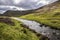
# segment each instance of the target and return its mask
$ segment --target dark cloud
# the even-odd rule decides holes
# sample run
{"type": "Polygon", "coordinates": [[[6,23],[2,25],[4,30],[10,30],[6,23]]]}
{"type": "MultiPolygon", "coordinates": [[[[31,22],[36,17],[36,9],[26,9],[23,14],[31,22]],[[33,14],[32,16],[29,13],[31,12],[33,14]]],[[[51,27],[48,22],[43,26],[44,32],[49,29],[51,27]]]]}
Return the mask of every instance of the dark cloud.
{"type": "MultiPolygon", "coordinates": [[[[0,6],[2,5],[8,5],[8,6],[16,6],[16,7],[23,8],[23,9],[36,9],[47,4],[47,3],[51,3],[57,1],[57,0],[20,0],[20,3],[19,0],[16,1],[17,3],[15,3],[15,0],[0,0],[0,6]],[[19,2],[19,3],[18,3],[19,2]]],[[[2,8],[0,7],[0,10],[6,10],[10,8],[6,8],[4,7],[4,8],[2,8]]]]}

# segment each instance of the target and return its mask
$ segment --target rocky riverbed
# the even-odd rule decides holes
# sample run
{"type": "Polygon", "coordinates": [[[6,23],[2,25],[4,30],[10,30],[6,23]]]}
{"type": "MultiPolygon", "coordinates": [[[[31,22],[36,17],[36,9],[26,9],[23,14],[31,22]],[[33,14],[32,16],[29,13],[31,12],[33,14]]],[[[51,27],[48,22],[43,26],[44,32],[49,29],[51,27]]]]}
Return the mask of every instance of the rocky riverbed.
{"type": "Polygon", "coordinates": [[[41,34],[47,37],[51,40],[60,40],[60,30],[53,29],[47,26],[41,24],[37,22],[28,20],[17,18],[13,17],[11,18],[17,20],[21,22],[25,25],[30,29],[35,31],[36,32],[41,34]]]}

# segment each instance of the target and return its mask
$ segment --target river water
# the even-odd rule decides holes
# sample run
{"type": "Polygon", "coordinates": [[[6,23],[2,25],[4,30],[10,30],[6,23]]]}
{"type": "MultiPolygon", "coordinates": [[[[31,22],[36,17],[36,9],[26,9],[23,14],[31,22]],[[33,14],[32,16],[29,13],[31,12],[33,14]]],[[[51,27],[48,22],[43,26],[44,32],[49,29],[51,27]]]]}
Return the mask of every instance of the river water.
{"type": "Polygon", "coordinates": [[[28,20],[17,18],[13,17],[15,18],[11,18],[17,20],[21,22],[25,25],[30,29],[35,31],[36,32],[41,34],[47,37],[51,40],[60,40],[60,30],[53,29],[47,26],[45,28],[45,25],[43,25],[37,22],[28,20]]]}

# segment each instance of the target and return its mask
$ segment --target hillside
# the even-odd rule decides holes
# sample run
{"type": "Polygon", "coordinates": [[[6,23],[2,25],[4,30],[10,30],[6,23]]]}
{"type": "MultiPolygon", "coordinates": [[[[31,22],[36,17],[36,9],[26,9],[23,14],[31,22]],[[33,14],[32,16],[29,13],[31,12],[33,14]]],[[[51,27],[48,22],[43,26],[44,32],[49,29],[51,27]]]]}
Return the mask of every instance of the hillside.
{"type": "MultiPolygon", "coordinates": [[[[60,29],[60,1],[47,5],[35,10],[21,11],[13,11],[9,10],[3,14],[0,14],[0,40],[47,40],[45,36],[42,35],[35,32],[35,31],[25,27],[27,26],[22,24],[24,23],[20,23],[22,22],[15,20],[9,18],[11,17],[15,17],[24,19],[28,20],[32,20],[44,25],[45,25],[52,28],[60,29]]],[[[55,34],[54,32],[53,34],[55,34]]]]}
{"type": "Polygon", "coordinates": [[[33,12],[33,13],[22,16],[19,18],[22,18],[30,20],[34,20],[45,25],[49,26],[53,28],[57,28],[60,29],[60,1],[53,3],[40,8],[40,9],[35,10],[35,12],[33,12]]]}
{"type": "Polygon", "coordinates": [[[37,34],[33,32],[26,28],[25,29],[23,25],[22,27],[22,23],[18,21],[7,18],[0,18],[0,40],[37,40],[41,39],[42,37],[41,35],[41,38],[40,38],[36,35],[37,34]]]}
{"type": "Polygon", "coordinates": [[[6,16],[13,17],[17,17],[21,16],[32,13],[33,11],[34,13],[34,10],[30,10],[24,11],[19,11],[7,10],[9,11],[4,12],[6,13],[0,14],[0,16],[6,16]]]}

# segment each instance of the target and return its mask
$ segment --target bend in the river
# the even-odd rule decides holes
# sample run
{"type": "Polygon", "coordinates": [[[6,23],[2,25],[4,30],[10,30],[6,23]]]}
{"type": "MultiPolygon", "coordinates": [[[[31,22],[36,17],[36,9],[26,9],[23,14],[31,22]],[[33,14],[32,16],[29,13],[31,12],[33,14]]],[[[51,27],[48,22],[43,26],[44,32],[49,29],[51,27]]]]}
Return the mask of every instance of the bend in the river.
{"type": "Polygon", "coordinates": [[[47,27],[43,26],[45,25],[41,26],[43,24],[38,23],[34,21],[27,20],[14,17],[10,17],[13,19],[17,20],[21,22],[25,25],[32,30],[33,30],[38,33],[39,33],[47,37],[51,40],[60,40],[60,30],[52,29],[49,27],[47,27]]]}

